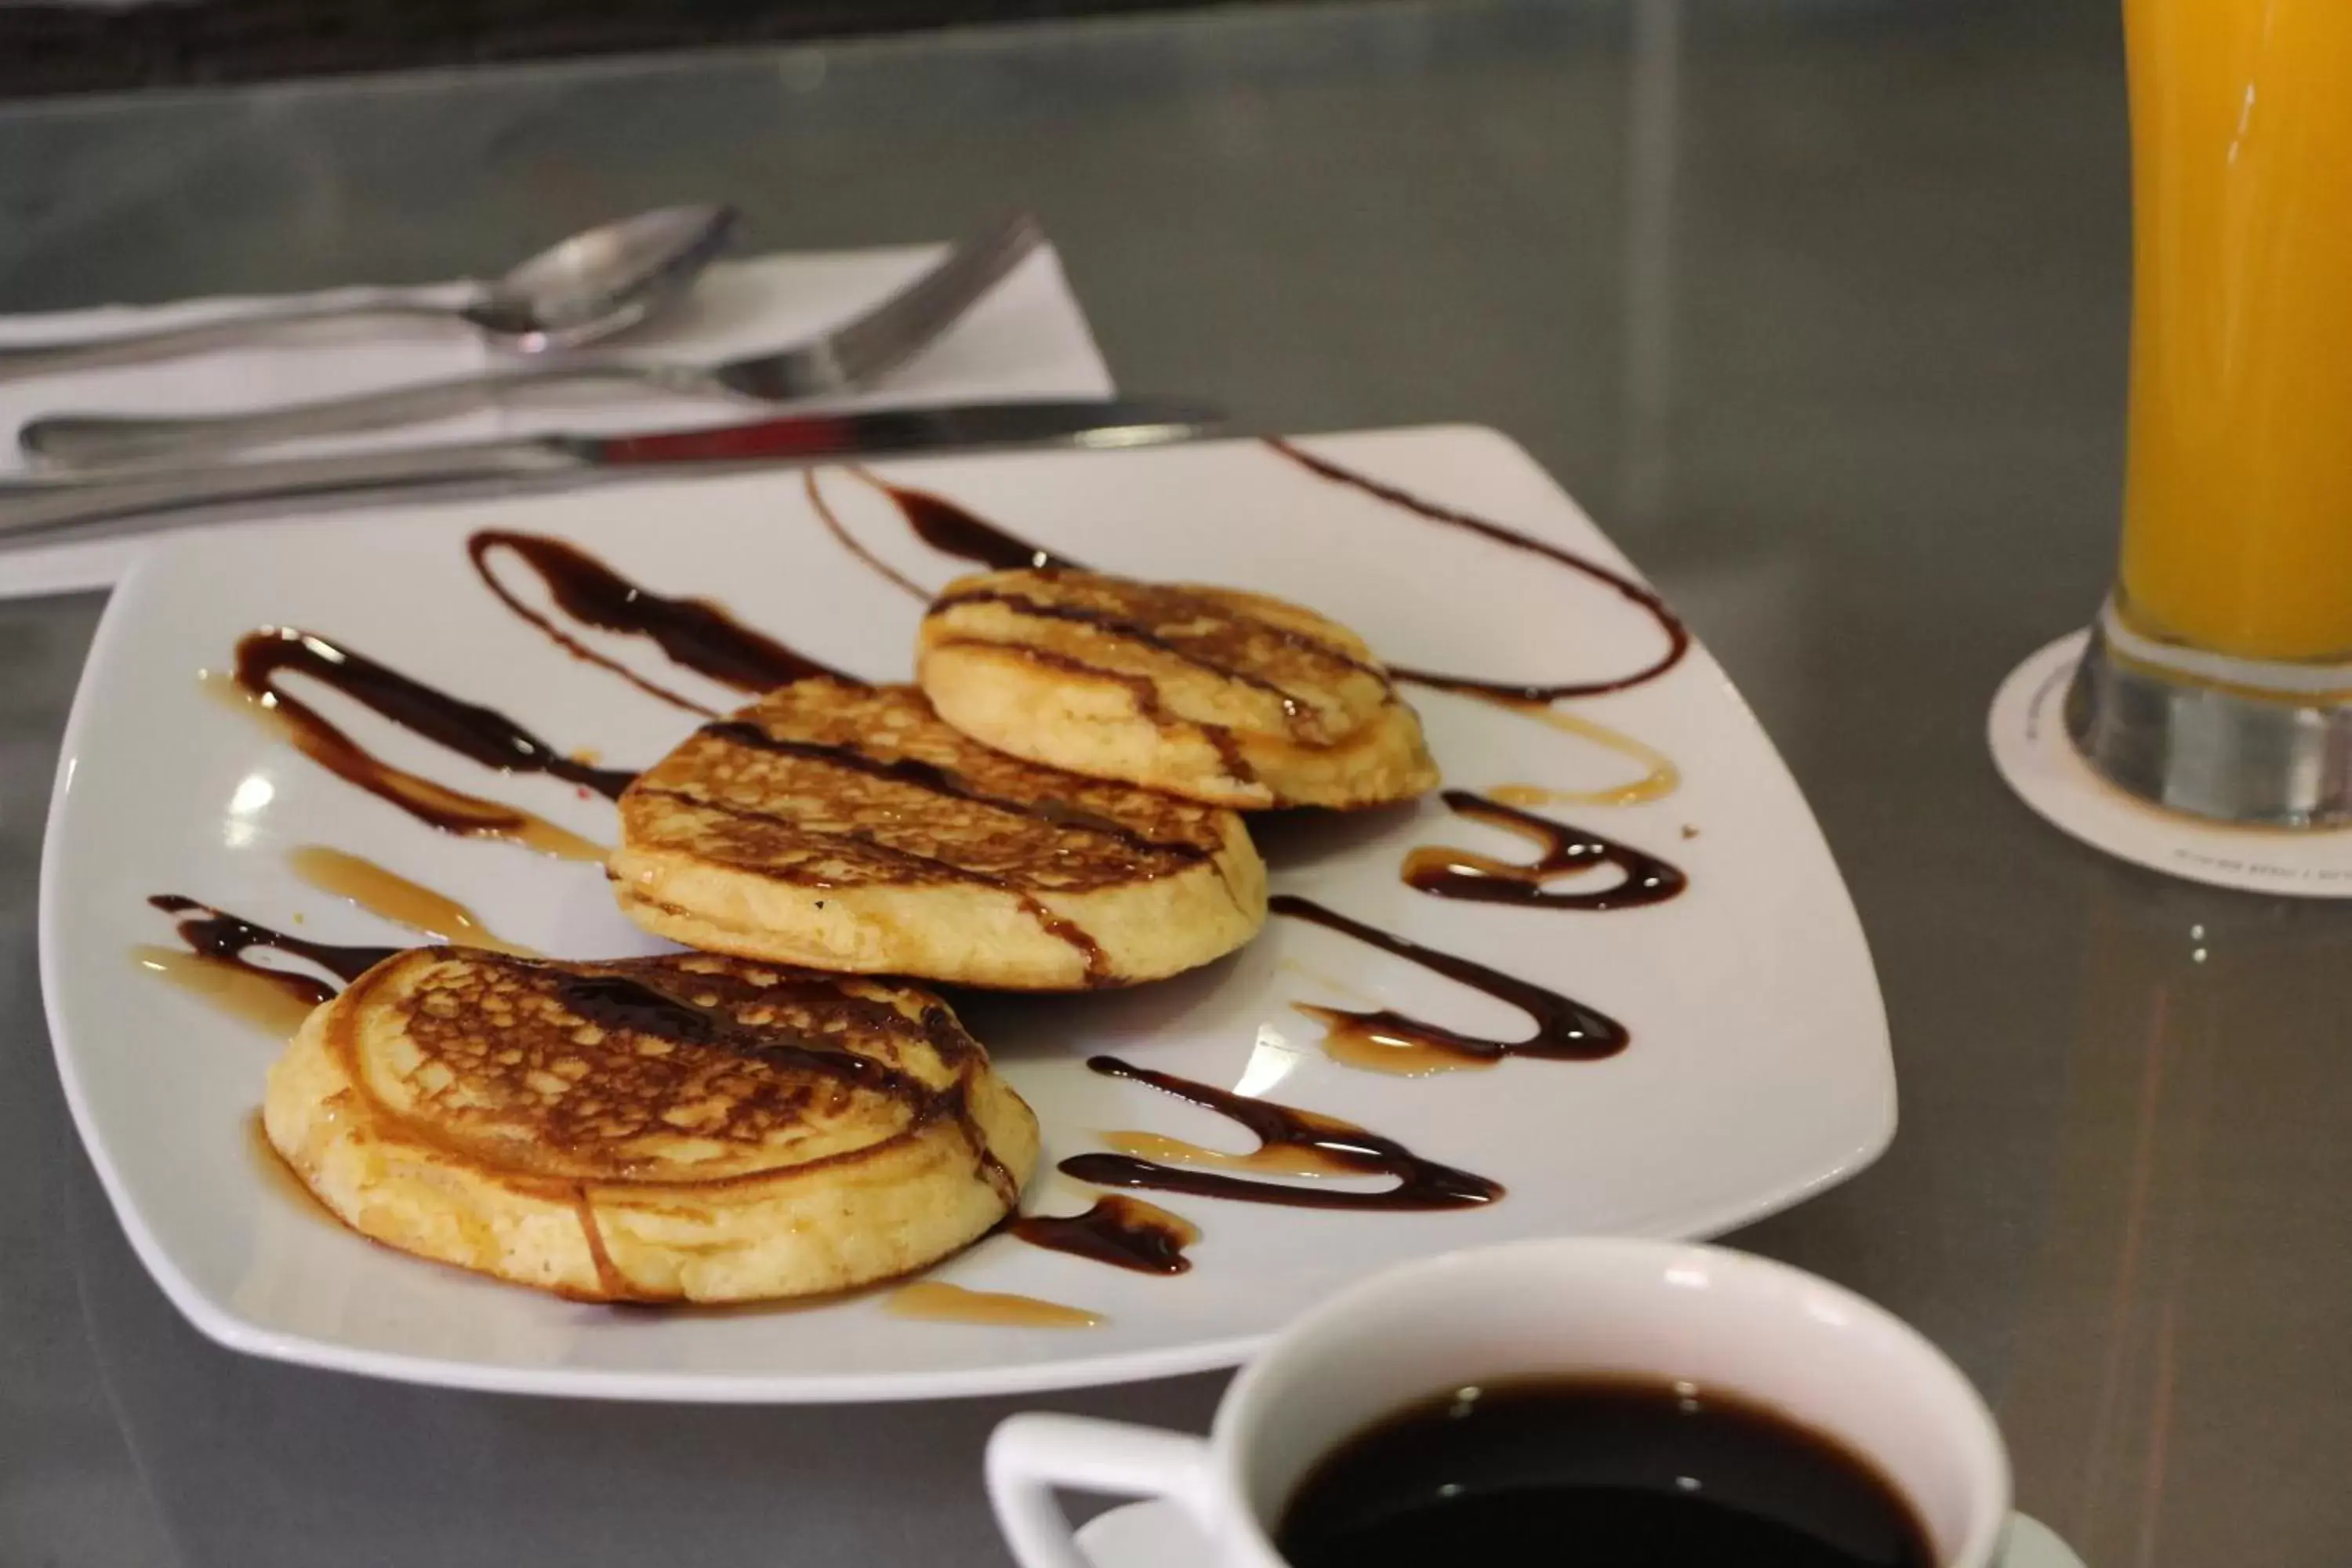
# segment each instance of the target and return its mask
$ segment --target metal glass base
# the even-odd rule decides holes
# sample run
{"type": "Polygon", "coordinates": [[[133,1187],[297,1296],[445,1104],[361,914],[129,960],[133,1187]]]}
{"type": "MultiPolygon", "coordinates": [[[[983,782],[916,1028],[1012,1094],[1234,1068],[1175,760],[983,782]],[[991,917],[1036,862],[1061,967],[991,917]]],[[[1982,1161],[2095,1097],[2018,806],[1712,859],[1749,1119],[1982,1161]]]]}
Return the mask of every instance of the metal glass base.
{"type": "Polygon", "coordinates": [[[2123,626],[2111,602],[2102,612],[2066,697],[2064,721],[2076,747],[2095,771],[2124,790],[2160,806],[2231,824],[2289,827],[2330,826],[2352,823],[2352,666],[2279,665],[2228,658],[2154,642],[2123,626]]]}

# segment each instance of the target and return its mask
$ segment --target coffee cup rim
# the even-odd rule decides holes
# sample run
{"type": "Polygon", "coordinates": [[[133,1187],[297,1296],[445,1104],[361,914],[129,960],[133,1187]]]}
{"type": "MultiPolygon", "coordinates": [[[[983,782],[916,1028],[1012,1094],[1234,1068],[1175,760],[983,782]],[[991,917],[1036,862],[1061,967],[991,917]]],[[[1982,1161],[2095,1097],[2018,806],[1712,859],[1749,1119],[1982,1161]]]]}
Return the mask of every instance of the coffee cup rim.
{"type": "Polygon", "coordinates": [[[1572,1254],[1598,1268],[1656,1270],[1664,1283],[1670,1268],[1699,1267],[1806,1290],[1823,1305],[1874,1321],[1916,1352],[1923,1374],[1941,1384],[1951,1400],[1956,1458],[1972,1479],[1977,1497],[1958,1548],[1944,1559],[1956,1568],[1981,1568],[1993,1563],[2011,1509],[2011,1474],[1997,1424],[1974,1384],[1945,1352],[1914,1326],[1866,1297],[1802,1268],[1754,1254],[1700,1242],[1597,1237],[1542,1238],[1454,1249],[1373,1275],[1342,1289],[1280,1330],[1244,1368],[1217,1405],[1207,1455],[1213,1486],[1223,1493],[1229,1517],[1264,1568],[1288,1568],[1272,1539],[1271,1526],[1252,1505],[1244,1468],[1249,1431],[1263,1416],[1258,1405],[1286,1358],[1309,1339],[1363,1310],[1365,1304],[1444,1274],[1507,1268],[1520,1260],[1572,1254]]]}

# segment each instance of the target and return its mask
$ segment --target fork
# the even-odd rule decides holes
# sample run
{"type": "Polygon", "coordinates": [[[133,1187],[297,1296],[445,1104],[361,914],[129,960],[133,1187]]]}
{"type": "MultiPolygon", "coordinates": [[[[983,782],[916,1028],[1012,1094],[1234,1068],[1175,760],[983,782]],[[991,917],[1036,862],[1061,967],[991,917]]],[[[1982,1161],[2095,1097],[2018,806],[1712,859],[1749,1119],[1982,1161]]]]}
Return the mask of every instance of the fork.
{"type": "Polygon", "coordinates": [[[1041,242],[1043,233],[1030,215],[1014,213],[964,238],[928,271],[866,312],[791,348],[702,365],[586,360],[419,383],[376,392],[211,416],[168,417],[62,415],[37,418],[21,427],[17,444],[27,455],[55,466],[80,468],[209,456],[303,437],[382,428],[480,409],[544,388],[597,384],[646,386],[674,395],[771,405],[783,404],[860,386],[893,369],[937,339],[1041,242]]]}

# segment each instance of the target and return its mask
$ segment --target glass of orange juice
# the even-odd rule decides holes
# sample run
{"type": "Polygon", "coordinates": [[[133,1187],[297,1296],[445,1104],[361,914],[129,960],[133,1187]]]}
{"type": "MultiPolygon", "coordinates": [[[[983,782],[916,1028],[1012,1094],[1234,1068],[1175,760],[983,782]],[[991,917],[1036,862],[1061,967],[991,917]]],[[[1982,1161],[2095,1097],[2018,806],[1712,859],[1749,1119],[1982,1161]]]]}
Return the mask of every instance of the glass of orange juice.
{"type": "Polygon", "coordinates": [[[2121,570],[2067,699],[2067,727],[2086,759],[2116,784],[2160,805],[2216,819],[2292,827],[2352,822],[2352,0],[2125,0],[2133,145],[2135,291],[2121,570]]]}

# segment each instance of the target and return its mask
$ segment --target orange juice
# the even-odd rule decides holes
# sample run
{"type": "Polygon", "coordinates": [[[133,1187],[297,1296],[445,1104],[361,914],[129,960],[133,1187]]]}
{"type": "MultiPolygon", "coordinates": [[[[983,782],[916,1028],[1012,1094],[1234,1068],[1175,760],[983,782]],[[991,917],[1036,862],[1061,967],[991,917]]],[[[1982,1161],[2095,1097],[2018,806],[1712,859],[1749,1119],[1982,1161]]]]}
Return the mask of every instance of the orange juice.
{"type": "Polygon", "coordinates": [[[2134,159],[2136,264],[2128,465],[2119,611],[2135,631],[2252,660],[2332,660],[2352,657],[2352,0],[2126,0],[2134,159]]]}

